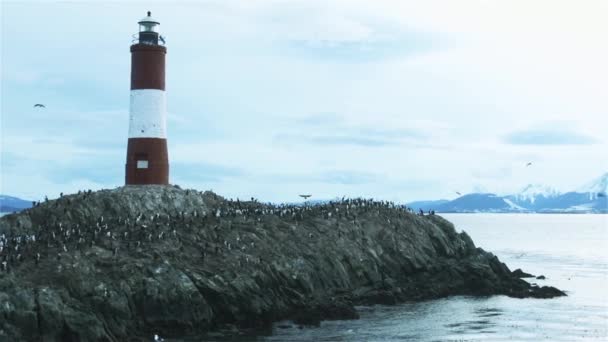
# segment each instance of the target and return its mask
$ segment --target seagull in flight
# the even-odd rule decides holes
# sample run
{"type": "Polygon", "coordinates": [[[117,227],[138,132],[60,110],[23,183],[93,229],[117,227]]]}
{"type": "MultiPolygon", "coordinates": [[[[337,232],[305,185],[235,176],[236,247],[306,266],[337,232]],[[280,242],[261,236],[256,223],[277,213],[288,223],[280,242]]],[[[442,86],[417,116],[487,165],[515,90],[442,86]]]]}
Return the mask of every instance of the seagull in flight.
{"type": "Polygon", "coordinates": [[[46,108],[44,104],[43,104],[38,103],[34,105],[34,108],[46,108]]]}
{"type": "Polygon", "coordinates": [[[305,199],[303,200],[306,200],[313,195],[309,194],[305,194],[307,195],[298,195],[301,197],[305,199]]]}
{"type": "Polygon", "coordinates": [[[526,167],[533,165],[532,164],[532,162],[528,162],[526,165],[526,167]]]}

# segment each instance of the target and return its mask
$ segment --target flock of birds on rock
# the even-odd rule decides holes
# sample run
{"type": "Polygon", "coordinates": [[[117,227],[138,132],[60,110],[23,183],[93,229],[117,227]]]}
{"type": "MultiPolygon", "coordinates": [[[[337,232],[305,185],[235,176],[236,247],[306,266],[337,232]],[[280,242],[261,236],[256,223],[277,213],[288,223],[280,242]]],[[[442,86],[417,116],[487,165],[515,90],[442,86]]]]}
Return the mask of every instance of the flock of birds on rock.
{"type": "MultiPolygon", "coordinates": [[[[424,212],[415,213],[413,209],[393,202],[359,198],[351,199],[345,198],[320,204],[265,204],[257,201],[225,200],[216,195],[212,200],[216,204],[189,211],[159,212],[142,212],[128,216],[100,216],[74,220],[70,210],[78,210],[75,204],[86,206],[86,201],[100,194],[87,190],[68,196],[60,195],[59,199],[36,204],[41,209],[50,209],[56,217],[42,224],[36,219],[37,225],[27,229],[20,226],[19,220],[12,221],[16,229],[8,229],[20,233],[10,236],[6,230],[0,236],[0,273],[12,272],[27,262],[34,267],[46,262],[62,268],[62,260],[70,260],[75,254],[88,252],[95,247],[113,259],[119,259],[122,253],[128,254],[150,251],[157,243],[171,246],[193,248],[194,253],[185,253],[199,258],[204,265],[210,255],[216,256],[210,259],[218,265],[235,264],[241,267],[248,264],[266,266],[272,259],[258,250],[258,242],[263,235],[264,223],[275,220],[289,223],[288,233],[300,234],[292,239],[303,238],[322,240],[341,238],[350,233],[350,240],[362,245],[367,241],[369,232],[354,227],[361,227],[358,221],[373,217],[384,223],[387,229],[398,229],[400,218],[410,215],[426,216],[424,212]],[[326,236],[327,232],[301,228],[305,223],[317,219],[331,222],[330,229],[335,227],[334,236],[326,236]],[[256,234],[234,228],[240,223],[262,230],[256,234]],[[186,235],[195,229],[197,234],[186,235]],[[196,241],[185,241],[194,237],[196,241]]],[[[201,191],[185,190],[184,196],[206,196],[201,191]]],[[[291,276],[295,280],[299,275],[296,269],[291,276]]],[[[154,340],[163,340],[157,335],[154,340]]],[[[435,215],[431,210],[427,215],[435,215]]]]}
{"type": "MultiPolygon", "coordinates": [[[[248,224],[261,227],[269,220],[276,219],[293,224],[296,228],[299,222],[309,219],[343,219],[353,226],[358,224],[359,215],[368,214],[379,216],[384,209],[391,209],[403,213],[414,213],[411,208],[386,201],[375,201],[371,199],[343,199],[315,205],[273,204],[263,204],[252,198],[252,201],[228,200],[219,200],[213,208],[204,207],[199,210],[172,212],[141,213],[128,217],[87,217],[76,222],[67,216],[76,198],[84,202],[93,195],[90,190],[70,196],[62,196],[54,201],[45,201],[43,207],[55,210],[53,219],[28,229],[22,229],[18,220],[14,222],[19,233],[11,236],[7,231],[0,235],[0,253],[1,271],[6,272],[24,262],[33,260],[35,265],[46,260],[54,260],[58,262],[75,251],[82,252],[97,246],[111,252],[112,257],[119,257],[122,252],[144,250],[150,244],[171,239],[170,245],[183,249],[185,244],[198,249],[203,260],[210,254],[218,255],[235,251],[243,252],[243,257],[238,259],[237,263],[262,263],[262,256],[248,255],[249,250],[255,249],[258,237],[252,234],[233,232],[234,226],[238,224],[248,224]],[[181,236],[191,232],[197,233],[185,239],[181,236]],[[193,236],[197,241],[187,241],[193,236]]],[[[305,231],[309,238],[317,238],[318,232],[305,231]]],[[[204,195],[200,192],[186,190],[187,195],[204,195]]],[[[342,236],[341,230],[337,232],[338,236],[342,236]]],[[[417,215],[425,215],[421,210],[417,215]]]]}

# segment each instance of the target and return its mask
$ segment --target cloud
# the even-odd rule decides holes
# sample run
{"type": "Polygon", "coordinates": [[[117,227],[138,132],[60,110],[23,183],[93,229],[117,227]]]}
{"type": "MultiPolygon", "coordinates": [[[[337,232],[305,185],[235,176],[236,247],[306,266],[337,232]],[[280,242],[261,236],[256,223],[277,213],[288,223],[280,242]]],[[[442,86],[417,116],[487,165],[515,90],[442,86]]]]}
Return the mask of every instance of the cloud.
{"type": "Polygon", "coordinates": [[[290,121],[286,126],[292,129],[292,132],[276,134],[274,138],[275,142],[301,143],[324,146],[350,146],[373,147],[393,146],[408,143],[414,145],[428,140],[429,134],[418,127],[412,128],[389,128],[375,127],[371,128],[358,123],[347,123],[344,118],[332,113],[311,115],[303,118],[297,118],[290,121]],[[303,131],[312,133],[304,134],[303,131]]]}
{"type": "Polygon", "coordinates": [[[419,28],[414,29],[399,19],[391,18],[387,11],[374,9],[364,3],[348,2],[307,1],[273,2],[269,5],[260,6],[256,12],[256,18],[265,31],[265,35],[275,42],[281,54],[299,58],[327,61],[354,62],[376,61],[388,58],[414,54],[435,49],[440,46],[443,39],[438,34],[425,31],[419,28]]]}
{"type": "Polygon", "coordinates": [[[69,184],[77,180],[98,184],[117,185],[122,185],[124,178],[124,162],[114,163],[112,161],[90,161],[89,166],[85,168],[80,164],[73,164],[63,167],[59,166],[49,167],[46,172],[48,180],[58,185],[64,185],[69,184]]]}
{"type": "Polygon", "coordinates": [[[414,32],[412,34],[384,40],[372,41],[328,41],[324,40],[312,41],[293,41],[289,42],[283,47],[287,53],[297,57],[303,57],[314,58],[322,60],[337,61],[351,63],[367,62],[418,54],[431,51],[437,49],[438,44],[435,38],[423,35],[418,36],[414,32]]]}
{"type": "Polygon", "coordinates": [[[513,132],[504,137],[504,141],[509,144],[516,145],[587,145],[594,144],[598,142],[594,137],[576,132],[562,129],[557,130],[543,129],[532,129],[513,132]]]}
{"type": "Polygon", "coordinates": [[[185,162],[173,162],[171,165],[171,177],[176,179],[187,180],[194,183],[201,182],[219,182],[228,178],[245,177],[245,172],[239,168],[222,165],[218,164],[201,162],[195,162],[191,163],[185,162]]]}
{"type": "MultiPolygon", "coordinates": [[[[402,131],[398,134],[394,131],[387,131],[385,136],[380,132],[373,133],[362,131],[354,133],[322,134],[310,135],[298,133],[288,134],[279,134],[275,136],[275,142],[280,143],[301,144],[305,144],[323,146],[350,146],[369,147],[376,148],[388,146],[395,146],[415,141],[424,140],[419,135],[406,131],[402,131]]],[[[412,144],[417,146],[419,144],[412,144]]]]}
{"type": "Polygon", "coordinates": [[[341,170],[343,171],[332,171],[324,173],[318,178],[322,182],[331,184],[354,185],[370,183],[377,179],[379,177],[372,173],[367,172],[347,171],[341,170]]]}
{"type": "Polygon", "coordinates": [[[326,113],[321,113],[310,115],[304,117],[298,118],[292,119],[294,120],[289,120],[288,124],[303,125],[317,126],[330,125],[337,125],[343,123],[343,120],[339,115],[335,113],[328,112],[326,113]]]}
{"type": "Polygon", "coordinates": [[[396,141],[388,139],[376,138],[373,137],[359,136],[333,135],[335,136],[320,136],[312,137],[305,139],[307,142],[322,145],[350,145],[370,147],[379,147],[397,143],[396,141]]]}
{"type": "Polygon", "coordinates": [[[259,181],[283,184],[310,184],[335,185],[357,185],[370,183],[378,179],[378,175],[371,172],[354,170],[334,169],[316,172],[304,173],[299,171],[283,173],[263,172],[250,177],[259,181]]]}

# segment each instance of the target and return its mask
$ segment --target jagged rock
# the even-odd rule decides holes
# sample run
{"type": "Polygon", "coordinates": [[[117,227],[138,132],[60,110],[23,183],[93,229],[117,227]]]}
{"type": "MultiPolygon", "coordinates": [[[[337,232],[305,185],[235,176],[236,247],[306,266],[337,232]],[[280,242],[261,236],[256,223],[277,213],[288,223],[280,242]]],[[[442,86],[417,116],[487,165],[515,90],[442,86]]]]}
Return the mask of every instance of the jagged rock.
{"type": "Polygon", "coordinates": [[[567,294],[566,293],[554,287],[550,286],[545,286],[541,287],[537,286],[533,286],[531,290],[532,296],[532,297],[537,298],[552,298],[560,296],[564,296],[567,294]]]}
{"type": "Polygon", "coordinates": [[[535,276],[531,274],[524,272],[520,269],[517,269],[512,272],[513,277],[514,276],[520,278],[534,278],[535,276]]]}
{"type": "Polygon", "coordinates": [[[34,208],[0,218],[0,232],[6,241],[0,257],[7,259],[7,271],[0,270],[0,340],[51,341],[106,341],[149,340],[156,333],[164,337],[191,334],[237,334],[239,329],[266,327],[276,320],[291,319],[298,324],[318,324],[321,320],[357,318],[356,304],[386,304],[456,295],[485,295],[502,294],[514,297],[548,298],[566,294],[554,288],[533,286],[518,277],[531,276],[519,270],[513,272],[494,255],[477,247],[465,232],[457,233],[452,224],[439,216],[418,216],[388,203],[357,200],[307,207],[276,207],[254,201],[228,201],[216,194],[167,186],[129,186],[115,189],[69,195],[43,203],[34,208]]]}

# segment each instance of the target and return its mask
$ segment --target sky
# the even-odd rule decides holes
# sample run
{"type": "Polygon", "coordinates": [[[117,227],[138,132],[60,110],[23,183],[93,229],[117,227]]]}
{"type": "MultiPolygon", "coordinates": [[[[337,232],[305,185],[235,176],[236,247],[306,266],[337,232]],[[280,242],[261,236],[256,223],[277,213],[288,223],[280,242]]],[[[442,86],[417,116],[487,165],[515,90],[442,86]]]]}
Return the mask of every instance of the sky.
{"type": "Polygon", "coordinates": [[[82,189],[114,188],[123,185],[128,131],[130,73],[129,48],[139,20],[150,10],[167,42],[166,89],[167,93],[170,182],[184,187],[212,191],[229,198],[257,198],[263,201],[298,201],[298,194],[309,193],[316,199],[360,196],[401,202],[457,197],[456,192],[516,193],[529,184],[545,184],[563,191],[571,191],[608,171],[608,0],[566,1],[551,0],[473,1],[294,0],[290,1],[225,0],[209,1],[1,1],[0,108],[0,193],[28,199],[53,198],[82,189]],[[33,108],[34,103],[45,103],[46,109],[33,108]]]}

